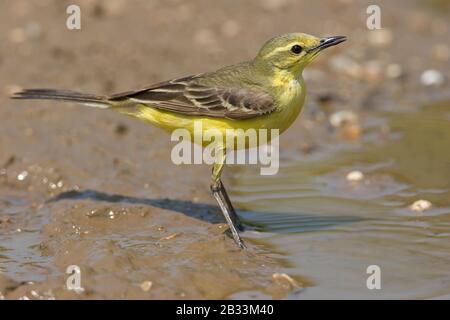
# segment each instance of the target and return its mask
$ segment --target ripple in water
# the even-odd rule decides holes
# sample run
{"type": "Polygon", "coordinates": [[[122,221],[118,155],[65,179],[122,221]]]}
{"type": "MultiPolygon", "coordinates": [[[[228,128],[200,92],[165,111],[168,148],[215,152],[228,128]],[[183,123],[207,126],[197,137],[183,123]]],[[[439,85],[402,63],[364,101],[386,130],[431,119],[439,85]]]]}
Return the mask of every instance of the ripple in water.
{"type": "Polygon", "coordinates": [[[429,298],[450,297],[450,122],[449,117],[450,107],[449,102],[427,106],[418,112],[386,114],[393,137],[384,143],[377,141],[367,141],[357,150],[334,150],[319,159],[306,156],[283,159],[279,174],[272,176],[260,176],[255,168],[242,167],[232,180],[233,200],[247,223],[253,226],[255,230],[246,233],[247,237],[263,238],[266,244],[279,249],[290,263],[286,271],[293,275],[308,279],[314,284],[303,292],[299,298],[429,298]],[[367,275],[366,270],[369,265],[378,265],[381,269],[381,290],[368,290],[366,285],[367,275]],[[432,202],[432,208],[423,212],[412,211],[409,206],[420,198],[432,202]],[[346,174],[354,170],[364,172],[364,178],[360,181],[347,181],[346,174]]]}

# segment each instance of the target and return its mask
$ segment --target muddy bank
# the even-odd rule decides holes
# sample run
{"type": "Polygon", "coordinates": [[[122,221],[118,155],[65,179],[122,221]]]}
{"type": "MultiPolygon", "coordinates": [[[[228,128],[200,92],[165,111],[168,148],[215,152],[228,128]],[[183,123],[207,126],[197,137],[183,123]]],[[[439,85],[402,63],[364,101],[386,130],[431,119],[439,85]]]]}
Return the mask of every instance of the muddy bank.
{"type": "MultiPolygon", "coordinates": [[[[33,289],[40,297],[73,298],[219,298],[247,291],[278,297],[284,296],[288,291],[270,278],[278,268],[276,259],[270,257],[265,249],[251,246],[247,252],[239,250],[225,233],[226,227],[219,212],[208,193],[209,168],[203,166],[186,168],[172,166],[169,161],[170,149],[154,139],[160,133],[120,118],[118,123],[129,128],[126,134],[116,134],[117,124],[101,121],[88,115],[77,116],[80,112],[70,107],[59,114],[26,107],[10,113],[16,124],[25,126],[11,130],[2,126],[2,150],[1,199],[1,266],[2,282],[0,290],[6,298],[29,297],[33,289]],[[86,291],[79,296],[64,289],[66,278],[65,269],[71,265],[81,266],[82,284],[86,291]],[[151,290],[145,291],[139,286],[146,281],[152,281],[151,290]],[[103,138],[91,132],[110,131],[103,138]],[[152,148],[147,150],[145,141],[152,141],[152,148]],[[85,123],[69,120],[84,118],[85,123]],[[25,133],[32,126],[32,133],[25,133]]],[[[115,114],[105,114],[107,119],[115,114]]]]}

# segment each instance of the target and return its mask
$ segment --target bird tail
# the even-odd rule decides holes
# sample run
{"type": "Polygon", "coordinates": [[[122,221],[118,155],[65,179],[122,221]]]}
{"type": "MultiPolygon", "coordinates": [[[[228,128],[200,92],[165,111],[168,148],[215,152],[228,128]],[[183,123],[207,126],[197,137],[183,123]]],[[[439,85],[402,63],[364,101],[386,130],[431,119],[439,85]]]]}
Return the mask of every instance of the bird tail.
{"type": "Polygon", "coordinates": [[[14,99],[32,99],[55,100],[59,100],[79,103],[90,107],[107,108],[113,106],[106,96],[102,96],[91,94],[86,94],[78,92],[66,90],[50,89],[24,89],[24,90],[14,93],[11,98],[14,99]]]}

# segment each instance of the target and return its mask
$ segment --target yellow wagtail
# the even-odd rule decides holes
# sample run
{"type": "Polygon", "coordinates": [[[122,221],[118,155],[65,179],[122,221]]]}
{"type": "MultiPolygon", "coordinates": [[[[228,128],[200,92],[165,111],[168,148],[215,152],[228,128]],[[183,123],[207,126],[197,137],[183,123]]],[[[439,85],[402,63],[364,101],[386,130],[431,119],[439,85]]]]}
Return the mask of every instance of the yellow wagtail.
{"type": "MultiPolygon", "coordinates": [[[[319,38],[301,33],[292,33],[276,37],[267,41],[253,60],[225,67],[213,72],[180,78],[160,83],[138,90],[107,96],[80,93],[71,91],[50,89],[26,89],[12,95],[16,99],[45,99],[77,102],[89,106],[112,109],[139,119],[170,131],[180,128],[184,128],[190,131],[192,136],[195,121],[201,121],[203,130],[215,129],[224,132],[228,129],[278,129],[280,133],[286,130],[297,117],[303,107],[305,96],[305,86],[302,76],[303,69],[325,48],[336,45],[346,40],[345,36],[338,36],[319,38]]],[[[241,248],[245,246],[238,233],[242,227],[220,178],[225,162],[225,148],[223,146],[221,159],[215,162],[212,173],[211,190],[229,226],[235,241],[241,248]]]]}

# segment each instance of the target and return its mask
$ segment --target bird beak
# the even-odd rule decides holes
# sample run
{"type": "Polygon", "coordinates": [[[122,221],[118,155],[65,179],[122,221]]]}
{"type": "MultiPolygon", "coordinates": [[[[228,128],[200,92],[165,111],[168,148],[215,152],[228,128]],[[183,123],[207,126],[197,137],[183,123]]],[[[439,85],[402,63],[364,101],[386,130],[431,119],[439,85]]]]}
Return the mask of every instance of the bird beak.
{"type": "Polygon", "coordinates": [[[319,45],[309,49],[308,52],[308,53],[317,52],[329,47],[334,46],[345,41],[346,41],[347,37],[345,36],[332,36],[330,37],[325,37],[320,39],[320,41],[319,45]]]}

